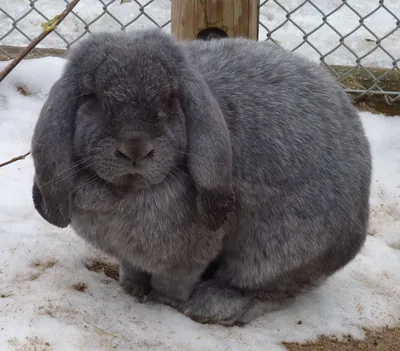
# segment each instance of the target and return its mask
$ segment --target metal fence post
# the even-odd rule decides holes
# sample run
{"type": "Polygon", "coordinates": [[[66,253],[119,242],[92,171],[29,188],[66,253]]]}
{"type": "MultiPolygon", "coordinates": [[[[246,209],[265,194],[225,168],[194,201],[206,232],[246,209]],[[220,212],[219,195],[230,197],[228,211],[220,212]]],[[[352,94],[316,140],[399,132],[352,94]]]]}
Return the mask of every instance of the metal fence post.
{"type": "Polygon", "coordinates": [[[259,0],[171,0],[171,25],[172,33],[179,39],[183,40],[206,39],[218,37],[246,37],[254,40],[258,40],[259,2],[259,0]]]}

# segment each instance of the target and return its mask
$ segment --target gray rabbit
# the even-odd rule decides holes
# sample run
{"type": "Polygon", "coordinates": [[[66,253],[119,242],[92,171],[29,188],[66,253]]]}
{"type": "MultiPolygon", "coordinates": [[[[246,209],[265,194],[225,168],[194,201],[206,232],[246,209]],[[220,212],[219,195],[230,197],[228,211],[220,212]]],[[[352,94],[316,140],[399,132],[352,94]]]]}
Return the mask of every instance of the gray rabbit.
{"type": "Polygon", "coordinates": [[[70,53],[62,76],[53,86],[39,116],[32,140],[32,152],[35,168],[33,198],[36,209],[47,222],[62,228],[69,226],[90,243],[118,259],[120,263],[120,282],[124,290],[142,300],[153,300],[172,306],[198,322],[230,325],[245,324],[269,311],[281,308],[299,294],[317,286],[352,260],[364,244],[368,224],[371,171],[370,148],[359,117],[343,89],[324,69],[278,47],[242,38],[181,42],[159,30],[147,30],[134,33],[97,33],[80,42],[70,53]]]}

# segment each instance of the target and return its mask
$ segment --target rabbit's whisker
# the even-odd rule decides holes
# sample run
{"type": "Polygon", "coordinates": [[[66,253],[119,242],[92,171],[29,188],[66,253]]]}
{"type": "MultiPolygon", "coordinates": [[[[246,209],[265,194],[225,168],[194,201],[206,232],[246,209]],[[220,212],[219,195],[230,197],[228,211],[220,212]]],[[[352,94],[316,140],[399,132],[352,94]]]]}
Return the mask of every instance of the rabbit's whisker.
{"type": "Polygon", "coordinates": [[[50,184],[56,184],[66,179],[75,175],[79,171],[77,168],[90,159],[88,157],[87,159],[83,159],[76,163],[72,166],[65,170],[57,174],[57,176],[59,176],[66,175],[66,176],[56,180],[54,179],[46,183],[40,185],[40,189],[41,188],[50,184]],[[70,174],[67,173],[71,171],[75,171],[70,174]]]}

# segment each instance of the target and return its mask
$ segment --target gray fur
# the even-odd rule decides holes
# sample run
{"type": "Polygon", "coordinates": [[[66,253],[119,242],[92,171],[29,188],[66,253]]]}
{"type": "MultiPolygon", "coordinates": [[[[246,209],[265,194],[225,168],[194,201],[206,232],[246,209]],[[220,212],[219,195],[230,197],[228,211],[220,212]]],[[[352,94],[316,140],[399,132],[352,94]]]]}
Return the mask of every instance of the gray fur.
{"type": "Polygon", "coordinates": [[[359,116],[341,86],[323,69],[274,45],[237,38],[206,41],[180,42],[158,30],[133,33],[100,33],[82,41],[70,54],[68,64],[60,79],[54,86],[39,118],[32,142],[32,149],[36,172],[33,193],[36,208],[47,221],[61,227],[71,224],[75,231],[93,245],[118,258],[121,264],[121,284],[128,293],[149,300],[153,299],[173,306],[197,321],[230,325],[247,323],[270,310],[282,308],[298,294],[317,286],[352,260],[364,244],[368,224],[371,171],[370,149],[359,116]]]}

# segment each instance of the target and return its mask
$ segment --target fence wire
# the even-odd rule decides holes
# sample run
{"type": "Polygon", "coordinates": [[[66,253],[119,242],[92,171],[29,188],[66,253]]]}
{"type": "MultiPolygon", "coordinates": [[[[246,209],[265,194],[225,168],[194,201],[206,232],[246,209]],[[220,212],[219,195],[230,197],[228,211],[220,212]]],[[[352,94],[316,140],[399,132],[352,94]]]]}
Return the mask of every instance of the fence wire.
{"type": "MultiPolygon", "coordinates": [[[[345,86],[348,92],[357,94],[357,98],[372,94],[383,95],[388,105],[400,100],[400,83],[387,78],[395,73],[400,78],[400,0],[260,0],[259,39],[273,42],[327,66],[339,81],[346,82],[345,86]],[[355,73],[360,79],[355,80],[355,73]]],[[[82,0],[55,31],[42,42],[39,48],[67,49],[87,34],[102,30],[131,30],[156,26],[170,32],[171,0],[82,0]]],[[[24,47],[42,31],[41,23],[48,21],[64,10],[68,0],[3,0],[0,6],[0,59],[12,59],[18,51],[18,47],[24,47]]],[[[34,50],[31,55],[38,56],[43,55],[41,50],[34,50]]]]}

